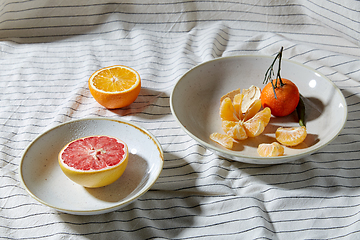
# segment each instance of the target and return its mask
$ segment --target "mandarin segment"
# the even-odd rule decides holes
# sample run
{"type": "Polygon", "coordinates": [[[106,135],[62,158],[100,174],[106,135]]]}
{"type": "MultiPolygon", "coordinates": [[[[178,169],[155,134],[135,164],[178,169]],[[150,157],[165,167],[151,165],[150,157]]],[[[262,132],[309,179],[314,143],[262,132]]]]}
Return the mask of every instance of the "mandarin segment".
{"type": "Polygon", "coordinates": [[[235,95],[233,99],[233,104],[235,111],[241,120],[241,108],[242,102],[244,95],[241,93],[239,93],[235,95]]]}
{"type": "Polygon", "coordinates": [[[288,146],[292,147],[297,145],[304,141],[307,135],[306,127],[302,126],[298,127],[290,127],[286,128],[280,127],[276,130],[275,134],[276,138],[277,141],[286,146],[288,146]]]}
{"type": "Polygon", "coordinates": [[[260,119],[253,119],[255,120],[250,119],[249,122],[245,122],[244,125],[244,127],[248,136],[251,137],[255,137],[260,135],[264,130],[266,126],[264,122],[260,119]]]}
{"type": "Polygon", "coordinates": [[[227,97],[221,102],[220,109],[220,116],[222,120],[231,121],[237,121],[239,120],[235,111],[235,109],[231,100],[229,97],[227,97]]]}
{"type": "Polygon", "coordinates": [[[249,137],[254,137],[258,136],[264,131],[270,120],[271,116],[271,111],[269,108],[265,108],[259,112],[253,117],[248,120],[249,121],[244,122],[244,126],[247,133],[249,137]]]}
{"type": "Polygon", "coordinates": [[[233,145],[233,138],[225,134],[219,133],[213,133],[210,135],[210,139],[219,144],[228,149],[232,149],[233,145]]]}
{"type": "Polygon", "coordinates": [[[272,112],[270,108],[267,107],[265,108],[257,113],[256,113],[254,117],[251,118],[253,119],[260,119],[267,125],[270,121],[272,112]]]}
{"type": "Polygon", "coordinates": [[[238,121],[239,122],[233,121],[222,121],[222,128],[226,134],[236,140],[244,140],[248,137],[242,122],[238,121]]]}
{"type": "Polygon", "coordinates": [[[254,101],[251,105],[247,111],[247,112],[244,113],[242,118],[245,122],[246,121],[251,118],[255,116],[260,110],[262,106],[261,104],[261,100],[259,99],[258,99],[254,101]]]}
{"type": "MultiPolygon", "coordinates": [[[[260,101],[261,92],[260,88],[252,85],[249,89],[243,89],[241,93],[240,88],[232,91],[222,96],[220,100],[221,106],[226,98],[226,104],[230,104],[230,100],[232,104],[237,118],[232,120],[233,121],[238,120],[242,120],[246,121],[257,113],[261,108],[261,99],[260,101]]],[[[229,112],[233,111],[232,108],[228,107],[225,112],[229,112]]],[[[231,120],[231,116],[230,118],[226,118],[226,120],[231,120]]]]}
{"type": "Polygon", "coordinates": [[[284,154],[284,147],[278,143],[276,142],[272,142],[274,143],[268,144],[264,143],[259,145],[257,149],[258,154],[263,157],[270,157],[283,156],[284,154]]]}

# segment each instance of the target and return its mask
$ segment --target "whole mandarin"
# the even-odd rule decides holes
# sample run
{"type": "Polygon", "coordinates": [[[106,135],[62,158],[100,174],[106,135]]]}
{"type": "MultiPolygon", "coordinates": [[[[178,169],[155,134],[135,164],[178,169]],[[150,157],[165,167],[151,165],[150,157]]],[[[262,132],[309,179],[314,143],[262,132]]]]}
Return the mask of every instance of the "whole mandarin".
{"type": "Polygon", "coordinates": [[[287,79],[281,78],[283,85],[281,86],[279,79],[275,79],[268,83],[263,89],[261,93],[261,101],[263,108],[270,107],[272,115],[280,117],[289,115],[295,110],[298,104],[300,97],[299,91],[296,85],[291,81],[287,79]],[[272,82],[277,87],[273,88],[272,82]],[[274,90],[275,89],[276,97],[275,99],[274,90]]]}

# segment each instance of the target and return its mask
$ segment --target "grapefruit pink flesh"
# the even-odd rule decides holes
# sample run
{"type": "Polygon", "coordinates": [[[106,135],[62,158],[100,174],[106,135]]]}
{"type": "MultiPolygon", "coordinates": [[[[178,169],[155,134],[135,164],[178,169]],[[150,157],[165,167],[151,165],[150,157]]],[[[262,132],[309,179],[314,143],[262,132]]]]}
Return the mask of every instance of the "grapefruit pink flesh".
{"type": "Polygon", "coordinates": [[[128,159],[128,152],[127,145],[122,141],[116,138],[107,136],[89,136],[72,141],[65,146],[59,154],[59,164],[65,175],[75,182],[83,186],[92,188],[105,186],[114,182],[122,175],[126,167],[128,159]]]}
{"type": "Polygon", "coordinates": [[[71,142],[63,152],[61,157],[64,159],[64,163],[70,167],[80,170],[98,170],[113,166],[120,162],[125,154],[124,148],[124,144],[118,141],[114,138],[103,136],[93,136],[88,138],[80,139],[77,141],[71,142]]]}

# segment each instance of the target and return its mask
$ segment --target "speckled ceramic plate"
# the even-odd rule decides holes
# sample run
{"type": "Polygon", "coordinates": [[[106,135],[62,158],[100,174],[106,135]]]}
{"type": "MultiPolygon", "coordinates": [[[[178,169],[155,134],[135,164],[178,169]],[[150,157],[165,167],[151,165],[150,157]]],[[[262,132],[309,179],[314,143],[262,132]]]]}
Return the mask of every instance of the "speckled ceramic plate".
{"type": "Polygon", "coordinates": [[[224,157],[243,162],[257,164],[276,164],[291,161],[305,157],[324,147],[337,137],[344,126],[347,118],[347,107],[346,102],[340,90],[327,78],[319,72],[301,64],[283,59],[281,71],[281,76],[291,80],[297,85],[301,94],[305,97],[306,115],[306,123],[308,135],[304,142],[296,147],[291,148],[285,147],[285,156],[268,158],[260,157],[257,152],[257,148],[260,143],[270,143],[275,141],[275,132],[278,126],[299,126],[297,117],[295,113],[283,118],[276,118],[272,117],[263,134],[255,138],[249,138],[236,144],[231,151],[210,140],[209,135],[214,132],[223,132],[219,115],[220,98],[225,94],[238,88],[244,89],[254,85],[263,88],[264,75],[274,58],[269,56],[235,56],[220,58],[206,62],[195,67],[182,76],[176,84],[171,95],[170,102],[171,110],[175,118],[186,133],[196,140],[202,145],[224,157]]]}
{"type": "Polygon", "coordinates": [[[38,136],[28,147],[25,151],[22,157],[19,171],[22,183],[29,194],[38,201],[48,206],[67,213],[79,215],[92,215],[110,212],[125,206],[133,201],[148,191],[158,178],[163,168],[163,152],[161,146],[154,136],[146,130],[135,124],[127,121],[102,118],[88,118],[68,122],[55,127],[38,136]],[[72,140],[91,135],[106,135],[116,137],[127,143],[129,151],[129,160],[128,165],[124,173],[116,182],[104,187],[91,189],[80,186],[68,179],[60,169],[57,158],[62,147],[72,140]]]}

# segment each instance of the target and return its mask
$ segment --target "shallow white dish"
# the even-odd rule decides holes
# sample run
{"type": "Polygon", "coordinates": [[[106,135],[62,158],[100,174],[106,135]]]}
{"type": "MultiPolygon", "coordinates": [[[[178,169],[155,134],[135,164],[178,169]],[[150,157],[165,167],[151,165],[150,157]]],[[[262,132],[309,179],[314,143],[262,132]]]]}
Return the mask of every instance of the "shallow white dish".
{"type": "Polygon", "coordinates": [[[77,215],[92,215],[105,213],[113,211],[125,206],[133,201],[148,191],[158,178],[163,168],[163,152],[161,146],[154,136],[146,130],[135,124],[127,121],[104,118],[86,118],[65,123],[55,127],[45,132],[36,138],[28,147],[25,151],[22,157],[19,169],[22,184],[30,195],[38,201],[59,211],[77,215]],[[66,177],[59,167],[57,158],[60,151],[67,143],[78,138],[93,135],[106,135],[116,137],[127,143],[129,151],[129,160],[127,168],[121,177],[115,182],[107,186],[100,188],[89,189],[76,184],[66,177]]]}
{"type": "Polygon", "coordinates": [[[264,74],[273,61],[275,57],[251,55],[253,56],[239,56],[219,58],[201,64],[191,69],[179,79],[172,92],[170,99],[170,105],[173,115],[185,132],[202,145],[223,157],[238,161],[256,164],[276,164],[291,161],[302,158],[311,154],[325,146],[335,139],[343,128],[347,118],[347,105],[343,94],[332,82],[319,72],[301,64],[288,60],[282,59],[281,77],[289,79],[297,85],[301,94],[305,97],[306,115],[306,124],[308,135],[304,142],[293,148],[285,148],[285,156],[269,158],[260,157],[257,152],[258,144],[275,142],[275,133],[278,126],[299,126],[296,112],[284,118],[276,118],[272,117],[270,122],[263,134],[255,138],[249,138],[236,144],[231,151],[210,140],[209,135],[214,132],[223,133],[219,116],[220,98],[225,94],[238,88],[244,89],[254,85],[263,88],[264,74]]]}

